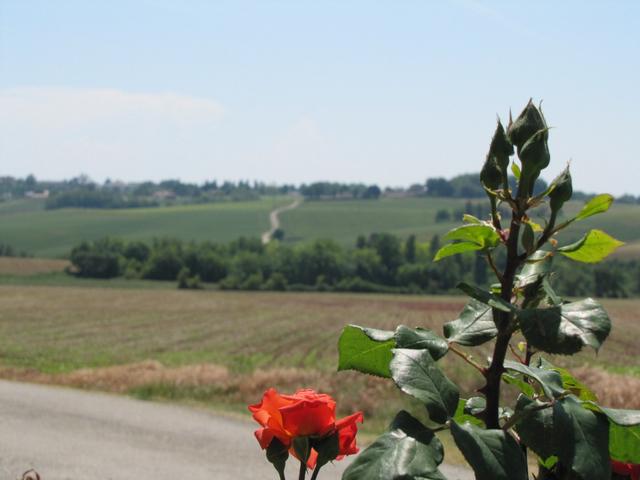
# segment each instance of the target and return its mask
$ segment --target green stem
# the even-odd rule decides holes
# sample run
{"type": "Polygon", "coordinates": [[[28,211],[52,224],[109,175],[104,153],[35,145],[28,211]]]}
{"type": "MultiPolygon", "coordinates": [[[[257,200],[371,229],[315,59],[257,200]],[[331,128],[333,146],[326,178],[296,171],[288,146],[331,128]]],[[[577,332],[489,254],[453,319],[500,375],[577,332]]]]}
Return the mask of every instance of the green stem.
{"type": "Polygon", "coordinates": [[[298,480],[305,480],[307,468],[306,467],[306,463],[301,461],[300,464],[299,475],[298,480]]]}

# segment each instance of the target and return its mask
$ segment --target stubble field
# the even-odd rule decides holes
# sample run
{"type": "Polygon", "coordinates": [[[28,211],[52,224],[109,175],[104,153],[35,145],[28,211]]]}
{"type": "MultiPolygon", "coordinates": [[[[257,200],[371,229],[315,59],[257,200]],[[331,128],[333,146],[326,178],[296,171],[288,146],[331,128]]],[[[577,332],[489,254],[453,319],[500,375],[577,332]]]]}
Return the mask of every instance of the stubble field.
{"type": "MultiPolygon", "coordinates": [[[[456,318],[463,305],[463,297],[404,297],[376,295],[276,293],[157,290],[141,288],[121,288],[0,285],[0,377],[116,392],[147,398],[196,403],[234,411],[244,411],[246,404],[256,401],[265,389],[272,386],[285,391],[310,386],[336,395],[341,411],[365,410],[368,431],[381,430],[393,411],[408,404],[388,381],[348,372],[336,373],[338,338],[343,325],[352,323],[390,329],[399,324],[428,327],[440,333],[443,322],[456,318]]],[[[577,375],[592,385],[604,404],[639,408],[640,366],[636,355],[640,324],[637,320],[638,300],[604,301],[614,323],[612,334],[598,356],[588,350],[574,359],[554,358],[554,362],[571,367],[577,375]]],[[[442,360],[446,373],[462,385],[466,397],[481,385],[481,378],[453,355],[442,360]]],[[[481,360],[487,352],[478,352],[476,358],[481,360]]]]}

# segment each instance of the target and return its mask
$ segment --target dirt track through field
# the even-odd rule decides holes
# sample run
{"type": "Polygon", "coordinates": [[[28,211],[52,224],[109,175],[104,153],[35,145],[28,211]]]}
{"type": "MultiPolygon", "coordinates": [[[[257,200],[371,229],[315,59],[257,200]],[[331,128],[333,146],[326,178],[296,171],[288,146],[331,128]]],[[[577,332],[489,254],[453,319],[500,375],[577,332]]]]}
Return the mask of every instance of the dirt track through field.
{"type": "Polygon", "coordinates": [[[269,218],[271,227],[270,230],[263,233],[261,238],[263,244],[267,244],[271,240],[272,236],[277,229],[280,228],[280,224],[279,215],[285,211],[292,210],[298,207],[302,202],[302,197],[296,196],[292,203],[282,207],[280,207],[270,212],[269,218]]]}
{"type": "MultiPolygon", "coordinates": [[[[254,424],[218,415],[210,411],[142,401],[124,397],[55,387],[0,381],[0,478],[14,479],[30,467],[36,469],[44,480],[172,480],[179,479],[202,480],[269,480],[277,477],[253,438],[254,424]]],[[[472,480],[472,475],[463,469],[444,466],[442,470],[448,480],[472,480]]],[[[320,478],[324,480],[338,480],[346,462],[326,466],[320,478]]],[[[296,478],[293,467],[286,478],[296,478]]]]}

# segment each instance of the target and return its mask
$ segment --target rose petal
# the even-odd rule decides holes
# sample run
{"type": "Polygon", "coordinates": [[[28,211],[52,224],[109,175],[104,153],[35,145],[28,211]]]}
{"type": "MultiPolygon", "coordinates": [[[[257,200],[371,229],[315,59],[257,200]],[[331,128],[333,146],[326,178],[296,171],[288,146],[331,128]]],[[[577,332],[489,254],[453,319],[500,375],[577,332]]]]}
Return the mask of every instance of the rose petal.
{"type": "Polygon", "coordinates": [[[282,419],[282,424],[285,430],[293,437],[314,435],[319,436],[323,436],[334,428],[335,415],[334,410],[335,406],[332,406],[322,401],[314,400],[315,401],[304,400],[292,405],[279,408],[282,419]]]}

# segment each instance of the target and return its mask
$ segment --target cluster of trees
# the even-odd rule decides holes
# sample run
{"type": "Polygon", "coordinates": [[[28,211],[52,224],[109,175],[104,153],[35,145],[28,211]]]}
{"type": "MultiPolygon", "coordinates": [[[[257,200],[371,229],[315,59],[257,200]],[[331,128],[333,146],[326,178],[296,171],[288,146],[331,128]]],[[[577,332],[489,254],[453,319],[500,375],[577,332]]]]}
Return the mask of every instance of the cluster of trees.
{"type": "Polygon", "coordinates": [[[378,199],[383,191],[376,185],[367,185],[359,183],[354,184],[350,184],[331,182],[316,182],[308,185],[304,184],[300,186],[299,191],[305,198],[310,200],[329,199],[378,199]]]}
{"type": "MultiPolygon", "coordinates": [[[[431,260],[441,245],[437,235],[428,242],[419,242],[414,235],[404,240],[392,234],[381,233],[359,237],[354,248],[346,248],[330,240],[320,240],[292,246],[274,242],[264,246],[258,238],[241,238],[228,244],[183,242],[176,240],[162,239],[148,243],[136,241],[130,242],[108,238],[93,242],[84,242],[72,250],[70,259],[76,276],[106,278],[117,277],[178,281],[183,288],[199,288],[203,282],[218,284],[221,289],[258,290],[386,292],[392,293],[457,293],[456,286],[461,280],[487,287],[489,275],[487,263],[482,256],[471,254],[448,258],[436,263],[431,260]]],[[[593,295],[611,297],[626,297],[640,294],[640,262],[610,261],[596,267],[579,267],[558,261],[563,283],[556,286],[561,295],[593,295]]]]}
{"type": "Polygon", "coordinates": [[[27,257],[30,255],[24,251],[20,251],[16,250],[13,246],[4,243],[0,243],[0,257],[27,257]]]}

